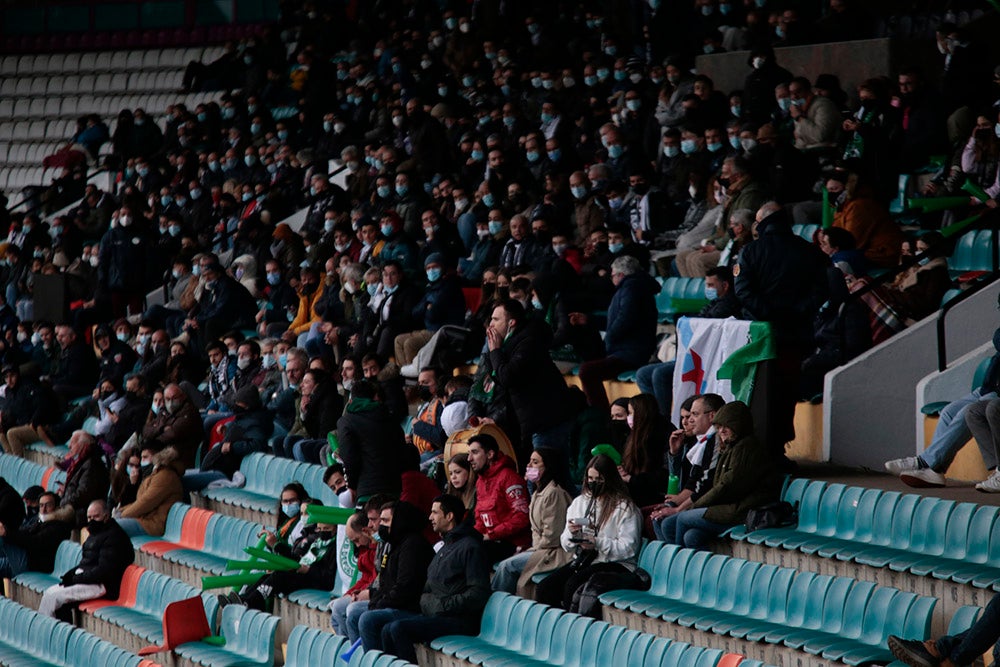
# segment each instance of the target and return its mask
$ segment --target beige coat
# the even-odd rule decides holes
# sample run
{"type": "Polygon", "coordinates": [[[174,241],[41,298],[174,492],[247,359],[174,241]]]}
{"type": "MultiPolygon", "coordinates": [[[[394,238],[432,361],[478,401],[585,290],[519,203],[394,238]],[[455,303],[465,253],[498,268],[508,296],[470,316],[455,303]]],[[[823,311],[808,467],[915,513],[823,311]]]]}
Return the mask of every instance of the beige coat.
{"type": "Polygon", "coordinates": [[[532,538],[531,555],[518,581],[517,594],[522,597],[533,598],[535,586],[531,579],[532,575],[557,569],[570,561],[572,555],[563,549],[560,542],[560,537],[565,525],[567,509],[572,499],[564,489],[553,482],[532,497],[529,510],[532,538]]]}

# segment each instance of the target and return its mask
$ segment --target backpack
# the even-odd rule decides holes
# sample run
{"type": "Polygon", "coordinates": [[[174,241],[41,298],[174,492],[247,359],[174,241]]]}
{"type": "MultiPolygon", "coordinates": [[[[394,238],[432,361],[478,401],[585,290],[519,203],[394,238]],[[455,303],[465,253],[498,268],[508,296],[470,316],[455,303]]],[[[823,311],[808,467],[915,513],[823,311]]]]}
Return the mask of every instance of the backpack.
{"type": "Polygon", "coordinates": [[[798,523],[798,501],[794,506],[786,501],[776,501],[748,511],[745,521],[745,528],[747,532],[753,532],[757,529],[790,526],[798,523]]]}

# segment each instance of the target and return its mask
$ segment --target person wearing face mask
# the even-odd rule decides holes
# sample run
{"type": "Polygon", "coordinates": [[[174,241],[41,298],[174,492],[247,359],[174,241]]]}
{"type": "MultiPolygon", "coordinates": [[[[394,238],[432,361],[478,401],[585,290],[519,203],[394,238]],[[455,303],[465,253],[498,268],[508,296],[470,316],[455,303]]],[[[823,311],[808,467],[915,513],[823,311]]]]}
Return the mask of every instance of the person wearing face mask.
{"type": "Polygon", "coordinates": [[[567,511],[572,499],[567,489],[572,487],[564,457],[557,450],[541,447],[533,451],[526,467],[525,479],[534,489],[529,506],[529,514],[532,538],[531,547],[498,563],[491,583],[492,589],[531,599],[535,591],[535,585],[531,578],[534,574],[558,569],[570,561],[571,555],[561,547],[560,536],[565,526],[567,511]]]}
{"type": "Polygon", "coordinates": [[[111,517],[106,500],[93,500],[85,509],[89,536],[82,546],[80,563],[61,575],[60,583],[45,589],[39,605],[38,613],[54,618],[58,610],[67,604],[95,599],[114,599],[118,597],[119,589],[125,570],[134,561],[134,549],[129,537],[111,517]]]}
{"type": "Polygon", "coordinates": [[[94,437],[80,429],[73,433],[69,441],[69,453],[57,465],[67,471],[59,508],[53,512],[53,518],[74,523],[76,527],[82,526],[86,517],[88,503],[94,500],[106,497],[110,483],[110,476],[103,459],[105,453],[94,437]]]}
{"type": "MultiPolygon", "coordinates": [[[[357,634],[361,639],[364,650],[382,649],[383,628],[394,621],[414,616],[420,612],[421,597],[428,575],[428,568],[434,556],[434,551],[421,532],[427,521],[426,516],[412,504],[402,501],[392,501],[382,506],[378,531],[381,540],[389,544],[388,554],[382,557],[383,564],[378,578],[379,586],[371,592],[367,610],[356,619],[357,634]]],[[[352,616],[349,612],[347,622],[350,627],[352,616]]]]}
{"type": "Polygon", "coordinates": [[[441,425],[441,414],[444,408],[444,401],[439,390],[443,388],[441,374],[436,368],[422,368],[417,378],[417,386],[420,403],[417,413],[412,424],[412,435],[407,437],[421,454],[443,451],[446,438],[444,431],[441,425]]]}
{"type": "Polygon", "coordinates": [[[850,172],[842,186],[844,195],[837,198],[838,202],[837,211],[834,216],[833,226],[846,230],[854,237],[857,250],[864,254],[865,260],[878,267],[890,268],[898,264],[900,247],[904,237],[899,225],[893,220],[883,205],[876,200],[873,188],[860,175],[850,172]]]}
{"type": "Polygon", "coordinates": [[[410,236],[403,229],[403,220],[396,211],[389,209],[381,216],[380,229],[382,235],[385,239],[385,243],[378,256],[379,261],[384,267],[387,262],[393,261],[399,263],[407,275],[412,275],[416,273],[418,258],[418,251],[410,236]]]}
{"type": "Polygon", "coordinates": [[[184,469],[194,467],[196,451],[203,438],[202,420],[196,408],[181,388],[175,384],[171,384],[164,388],[164,406],[157,415],[151,411],[142,430],[143,442],[153,442],[165,447],[172,447],[178,451],[184,469]]]}
{"type": "Polygon", "coordinates": [[[792,78],[792,74],[777,63],[773,49],[767,45],[761,45],[751,50],[746,63],[751,69],[744,82],[741,110],[746,120],[758,125],[768,122],[774,105],[774,90],[780,84],[788,84],[792,78]]]}
{"type": "Polygon", "coordinates": [[[324,523],[308,524],[294,544],[278,543],[273,550],[280,555],[298,561],[299,566],[296,570],[274,572],[263,576],[255,583],[247,585],[238,593],[218,596],[220,608],[230,604],[239,604],[264,612],[269,602],[279,595],[286,595],[302,589],[332,590],[336,576],[338,554],[335,525],[324,523]]]}
{"type": "Polygon", "coordinates": [[[264,302],[263,307],[257,312],[255,319],[258,324],[258,334],[271,336],[279,335],[288,329],[289,321],[287,316],[288,312],[297,312],[300,297],[286,279],[281,265],[277,260],[271,259],[266,262],[265,269],[265,277],[266,285],[261,291],[261,298],[264,302]]]}
{"type": "Polygon", "coordinates": [[[316,311],[316,305],[324,295],[325,288],[321,286],[321,275],[317,270],[311,267],[303,267],[300,271],[300,278],[298,292],[298,306],[295,317],[288,325],[287,331],[294,336],[290,339],[293,343],[300,336],[309,332],[313,324],[319,322],[321,318],[316,311]]]}
{"type": "Polygon", "coordinates": [[[711,488],[691,504],[690,508],[677,512],[660,523],[660,531],[665,542],[688,548],[705,549],[709,543],[730,527],[744,522],[748,510],[778,500],[782,477],[768,448],[754,434],[753,418],[747,405],[739,401],[733,401],[720,408],[711,420],[716,430],[715,448],[718,452],[711,488]]]}
{"type": "Polygon", "coordinates": [[[166,525],[167,514],[174,503],[182,501],[183,489],[181,479],[184,473],[184,464],[180,459],[177,450],[172,447],[166,447],[152,457],[153,471],[141,481],[134,503],[117,508],[113,513],[120,526],[130,537],[147,535],[152,536],[162,536],[166,525]]]}
{"type": "Polygon", "coordinates": [[[569,506],[566,516],[566,524],[560,536],[561,547],[572,556],[572,561],[552,573],[537,586],[536,599],[540,602],[585,615],[599,613],[600,607],[587,597],[574,598],[583,586],[589,584],[604,591],[613,588],[639,588],[641,584],[636,575],[638,554],[641,547],[641,513],[628,494],[627,487],[618,474],[615,462],[606,455],[597,455],[588,462],[582,492],[569,506]]]}
{"type": "Polygon", "coordinates": [[[0,443],[5,453],[23,456],[25,445],[38,440],[41,433],[31,425],[49,424],[58,422],[61,416],[53,396],[40,385],[32,380],[22,379],[18,366],[7,364],[1,369],[4,381],[4,394],[0,401],[0,443]]]}
{"type": "Polygon", "coordinates": [[[144,293],[145,278],[149,272],[152,264],[149,259],[152,249],[146,236],[139,225],[133,224],[133,212],[124,206],[120,211],[117,225],[110,228],[104,235],[100,243],[99,262],[97,269],[99,286],[110,294],[112,314],[116,317],[124,317],[129,309],[133,312],[141,312],[144,293]]]}
{"type": "Polygon", "coordinates": [[[413,307],[413,320],[423,325],[423,328],[397,335],[394,342],[396,363],[402,367],[410,365],[416,358],[421,349],[429,343],[436,332],[447,326],[462,326],[465,321],[466,305],[460,282],[454,272],[446,269],[446,261],[440,253],[432,253],[425,260],[425,273],[428,281],[423,296],[413,307]]]}
{"type": "Polygon", "coordinates": [[[830,98],[818,96],[813,92],[811,83],[804,77],[795,77],[789,82],[788,87],[791,103],[789,113],[794,122],[794,131],[795,147],[803,151],[829,148],[835,145],[839,135],[841,123],[841,114],[835,103],[830,98]]]}

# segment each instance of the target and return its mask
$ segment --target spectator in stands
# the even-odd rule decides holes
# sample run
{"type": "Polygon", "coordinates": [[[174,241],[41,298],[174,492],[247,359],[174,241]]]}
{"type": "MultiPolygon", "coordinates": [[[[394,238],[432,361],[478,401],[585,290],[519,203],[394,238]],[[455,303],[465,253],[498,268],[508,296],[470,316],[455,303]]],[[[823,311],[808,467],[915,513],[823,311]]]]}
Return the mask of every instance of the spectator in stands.
{"type": "Polygon", "coordinates": [[[997,443],[1000,438],[1000,421],[998,421],[1000,406],[1000,401],[993,399],[992,400],[976,402],[968,406],[965,415],[965,420],[968,427],[976,441],[986,467],[991,472],[988,478],[976,484],[976,489],[983,492],[992,493],[1000,492],[1000,473],[997,473],[997,443]]]}
{"type": "Polygon", "coordinates": [[[352,387],[351,398],[337,424],[340,457],[343,463],[349,486],[358,502],[363,502],[373,495],[382,493],[398,496],[401,490],[400,473],[397,462],[406,444],[400,424],[390,418],[380,399],[377,385],[369,380],[356,382],[352,387]]]}
{"type": "Polygon", "coordinates": [[[246,288],[234,278],[225,273],[221,265],[217,263],[212,263],[202,269],[205,281],[204,286],[205,291],[196,308],[190,313],[184,324],[185,331],[204,344],[221,336],[225,331],[252,326],[253,313],[257,312],[256,303],[246,288]]]}
{"type": "MultiPolygon", "coordinates": [[[[401,501],[384,504],[381,511],[378,532],[380,539],[389,545],[387,560],[379,575],[379,586],[371,594],[367,611],[362,614],[356,624],[364,650],[383,649],[382,633],[385,626],[395,621],[419,613],[422,593],[428,576],[428,569],[435,552],[421,534],[425,519],[414,506],[401,501]]],[[[347,620],[350,626],[351,620],[350,613],[347,620]]]]}
{"type": "MultiPolygon", "coordinates": [[[[981,385],[975,388],[968,394],[951,402],[941,410],[939,419],[930,443],[926,450],[918,456],[885,461],[885,469],[891,474],[900,476],[905,483],[919,487],[933,486],[938,487],[945,485],[944,474],[959,451],[972,436],[967,424],[966,415],[970,406],[983,402],[988,403],[995,399],[1000,388],[1000,328],[993,334],[993,343],[996,351],[989,364],[981,385]]],[[[984,452],[984,458],[988,467],[995,467],[997,462],[985,457],[988,452],[984,452]]]]}
{"type": "Polygon", "coordinates": [[[158,414],[150,413],[142,431],[144,441],[157,443],[161,447],[171,447],[175,448],[185,469],[194,467],[197,449],[204,437],[202,422],[197,410],[183,390],[178,385],[170,384],[164,390],[164,407],[158,414]]]}
{"type": "Polygon", "coordinates": [[[25,446],[39,440],[40,434],[37,427],[55,422],[58,416],[54,403],[41,386],[34,382],[22,379],[19,368],[15,365],[7,364],[2,369],[5,382],[3,396],[0,402],[0,443],[6,453],[24,457],[25,446]]]}
{"type": "Polygon", "coordinates": [[[608,410],[608,401],[603,382],[615,378],[623,372],[636,369],[647,362],[654,351],[657,316],[655,296],[661,287],[648,275],[641,272],[638,261],[631,257],[620,257],[613,262],[611,276],[617,289],[608,310],[606,335],[604,339],[606,358],[585,362],[580,367],[580,379],[590,405],[602,411],[608,410]]]}
{"type": "Polygon", "coordinates": [[[548,352],[551,330],[542,323],[529,319],[521,303],[507,298],[494,307],[487,333],[488,355],[484,355],[477,383],[473,386],[471,411],[474,416],[494,418],[502,414],[500,425],[509,436],[520,436],[521,448],[543,446],[569,451],[569,437],[576,406],[575,401],[548,352]]]}
{"type": "Polygon", "coordinates": [[[497,566],[492,581],[492,589],[531,598],[535,587],[532,576],[538,573],[555,570],[567,563],[570,557],[558,541],[565,525],[567,510],[572,499],[567,489],[571,484],[564,460],[558,451],[547,448],[536,448],[526,466],[525,479],[534,489],[529,507],[529,513],[532,537],[531,547],[500,562],[497,566]]]}
{"type": "Polygon", "coordinates": [[[570,504],[566,516],[566,524],[560,538],[563,550],[573,554],[571,562],[553,572],[536,587],[536,599],[546,604],[587,615],[593,614],[600,607],[583,607],[583,598],[578,596],[581,588],[589,584],[609,591],[608,584],[615,588],[631,587],[641,543],[641,514],[628,495],[627,487],[618,474],[615,462],[603,454],[592,458],[587,466],[582,493],[570,504]]]}
{"type": "Polygon", "coordinates": [[[133,546],[128,536],[111,517],[106,501],[101,499],[90,502],[86,509],[86,524],[90,537],[83,543],[80,563],[61,575],[60,583],[47,588],[42,596],[38,611],[43,615],[54,617],[57,611],[66,604],[101,598],[116,599],[125,569],[135,560],[133,546]]]}
{"type": "Polygon", "coordinates": [[[167,447],[153,456],[153,472],[141,482],[134,502],[117,509],[113,514],[119,525],[130,537],[147,535],[154,536],[162,536],[166,526],[167,515],[173,504],[182,501],[183,491],[181,479],[184,473],[184,467],[177,450],[172,447],[167,447]]]}
{"type": "Polygon", "coordinates": [[[334,524],[316,523],[308,525],[293,545],[279,543],[275,551],[284,557],[299,561],[299,568],[288,571],[277,571],[263,576],[255,583],[244,587],[241,592],[219,596],[220,607],[231,603],[244,605],[250,608],[265,611],[269,603],[276,595],[286,595],[301,589],[333,589],[337,567],[336,531],[334,524]]]}
{"type": "Polygon", "coordinates": [[[655,398],[649,394],[640,394],[629,398],[627,420],[630,430],[622,456],[619,474],[628,487],[630,496],[641,507],[652,505],[660,501],[668,489],[669,476],[664,464],[668,434],[674,430],[667,420],[659,414],[655,398]]]}
{"type": "Polygon", "coordinates": [[[223,426],[223,441],[212,448],[203,456],[200,467],[201,473],[186,474],[183,478],[184,487],[187,492],[200,490],[214,481],[225,479],[234,480],[245,456],[253,452],[267,452],[267,443],[273,429],[273,418],[265,409],[260,399],[260,395],[253,386],[245,386],[237,392],[234,407],[234,419],[223,426]]]}
{"type": "Polygon", "coordinates": [[[56,328],[56,338],[61,349],[57,365],[49,377],[54,392],[63,402],[91,393],[97,378],[97,363],[92,349],[79,339],[75,330],[71,326],[64,325],[56,328]]]}
{"type": "Polygon", "coordinates": [[[734,269],[736,298],[742,303],[744,318],[770,322],[777,347],[776,366],[782,379],[768,387],[768,416],[766,424],[758,424],[759,431],[776,458],[784,458],[784,445],[794,438],[793,416],[798,390],[798,376],[804,351],[812,340],[811,324],[817,309],[827,298],[826,258],[817,247],[798,237],[792,232],[786,212],[776,202],[767,202],[756,214],[755,232],[756,240],[744,248],[734,269]]]}
{"type": "Polygon", "coordinates": [[[369,588],[375,578],[375,559],[376,545],[366,530],[368,520],[364,512],[358,511],[351,515],[345,527],[345,535],[352,545],[359,575],[357,581],[339,597],[333,600],[329,606],[331,613],[331,624],[336,634],[346,635],[347,625],[347,608],[351,603],[369,600],[369,588]]]}
{"type": "Polygon", "coordinates": [[[888,647],[894,656],[905,664],[920,667],[934,666],[951,667],[962,665],[973,665],[992,645],[994,659],[1000,658],[1000,647],[996,646],[1000,638],[997,623],[997,615],[1000,610],[1000,596],[995,595],[986,606],[977,621],[968,629],[955,635],[943,635],[936,639],[919,640],[890,635],[887,640],[888,647]]]}
{"type": "Polygon", "coordinates": [[[875,199],[875,194],[870,185],[860,180],[859,174],[849,174],[844,185],[831,188],[834,182],[828,182],[827,186],[832,198],[837,190],[838,211],[834,217],[834,225],[850,232],[856,241],[856,246],[874,266],[887,268],[898,265],[900,245],[904,237],[898,224],[891,218],[886,207],[875,199]]]}
{"type": "Polygon", "coordinates": [[[11,564],[11,576],[15,576],[23,571],[51,573],[54,568],[56,552],[63,541],[70,539],[74,524],[69,522],[58,520],[51,517],[58,507],[60,502],[59,496],[52,492],[43,492],[38,499],[38,514],[36,520],[24,523],[17,533],[3,535],[4,549],[11,564]],[[17,556],[11,557],[19,549],[24,555],[24,559],[19,565],[17,556]]]}
{"type": "Polygon", "coordinates": [[[60,508],[53,514],[54,518],[73,523],[75,527],[82,525],[89,512],[88,506],[92,501],[105,498],[110,487],[110,476],[105,464],[102,450],[93,436],[81,430],[73,433],[69,443],[69,451],[65,459],[56,464],[66,470],[66,481],[60,488],[61,497],[60,508]]]}
{"type": "Polygon", "coordinates": [[[26,516],[25,504],[20,495],[4,478],[0,477],[0,574],[8,578],[12,577],[26,569],[27,561],[27,556],[23,549],[14,545],[26,516]]]}
{"type": "Polygon", "coordinates": [[[466,306],[458,276],[446,267],[446,261],[443,255],[435,252],[428,255],[424,262],[427,284],[423,298],[414,306],[413,314],[414,320],[422,324],[424,328],[398,335],[394,341],[396,365],[405,366],[413,362],[421,348],[428,343],[435,332],[445,325],[461,326],[464,322],[466,306]]]}
{"type": "Polygon", "coordinates": [[[773,49],[768,45],[760,45],[751,51],[748,62],[752,69],[744,81],[741,110],[743,118],[757,125],[761,125],[769,121],[775,105],[774,90],[780,84],[788,84],[792,78],[791,73],[777,64],[773,49]]]}
{"type": "Polygon", "coordinates": [[[467,511],[467,516],[473,516],[476,502],[476,474],[467,453],[455,453],[447,463],[447,483],[444,491],[461,499],[467,511]]]}
{"type": "Polygon", "coordinates": [[[484,550],[487,558],[491,564],[509,557],[517,550],[528,546],[530,539],[530,523],[528,494],[522,479],[517,473],[515,462],[500,451],[499,443],[493,436],[480,433],[469,439],[469,460],[476,475],[476,514],[475,527],[484,537],[484,550]]]}
{"type": "Polygon", "coordinates": [[[436,368],[422,368],[418,376],[417,381],[418,396],[421,403],[412,424],[412,435],[408,438],[422,455],[441,452],[444,448],[445,442],[447,438],[441,424],[441,415],[444,409],[444,401],[441,396],[443,388],[441,384],[442,376],[436,368]]]}
{"type": "MultiPolygon", "coordinates": [[[[952,284],[947,262],[947,244],[939,232],[928,232],[917,239],[916,246],[920,259],[898,274],[891,283],[883,283],[861,295],[861,299],[871,312],[869,316],[872,324],[872,339],[876,345],[893,334],[931,314],[940,307],[941,300],[952,284]]],[[[849,287],[852,292],[862,290],[868,283],[868,279],[851,280],[849,287]]]]}
{"type": "Polygon", "coordinates": [[[454,496],[442,495],[434,500],[430,514],[431,527],[441,538],[443,545],[434,555],[428,567],[426,581],[420,600],[420,615],[408,615],[389,622],[381,630],[381,644],[384,651],[410,662],[416,662],[415,644],[429,642],[443,635],[472,635],[478,633],[480,618],[490,594],[490,577],[482,549],[480,535],[463,521],[465,510],[460,500],[454,496]]]}
{"type": "Polygon", "coordinates": [[[698,498],[690,507],[664,519],[658,527],[666,542],[692,548],[701,549],[732,526],[744,522],[747,511],[777,499],[780,490],[781,476],[767,447],[753,433],[753,419],[749,408],[741,401],[734,401],[720,408],[711,421],[716,427],[715,449],[719,451],[711,488],[698,498]]]}
{"type": "Polygon", "coordinates": [[[343,412],[343,398],[336,390],[336,384],[323,370],[311,369],[304,373],[299,391],[298,417],[289,434],[285,439],[285,453],[299,461],[318,463],[321,449],[327,444],[327,435],[336,428],[337,420],[343,412]]]}

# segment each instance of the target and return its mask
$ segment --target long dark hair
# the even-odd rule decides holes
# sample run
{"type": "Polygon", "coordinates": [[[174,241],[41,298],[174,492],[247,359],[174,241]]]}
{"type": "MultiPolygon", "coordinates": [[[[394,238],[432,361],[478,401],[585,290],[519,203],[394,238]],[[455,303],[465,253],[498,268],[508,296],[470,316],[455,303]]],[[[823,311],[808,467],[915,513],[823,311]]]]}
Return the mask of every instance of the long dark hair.
{"type": "Polygon", "coordinates": [[[309,495],[302,484],[298,482],[292,482],[285,485],[279,495],[277,502],[277,528],[279,531],[287,524],[293,520],[286,516],[282,513],[282,507],[281,496],[287,491],[293,491],[299,496],[299,503],[310,501],[309,495]]]}
{"type": "Polygon", "coordinates": [[[597,526],[601,527],[606,523],[614,509],[620,505],[633,503],[626,485],[619,474],[617,464],[609,457],[602,454],[591,458],[585,468],[583,483],[583,494],[590,497],[590,492],[587,487],[587,472],[591,469],[595,469],[604,479],[604,486],[601,495],[597,498],[598,510],[597,515],[598,519],[597,526]]]}
{"type": "Polygon", "coordinates": [[[566,455],[551,447],[535,447],[534,452],[540,456],[545,467],[545,471],[537,483],[537,492],[545,488],[549,483],[553,483],[565,490],[571,490],[571,483],[566,455]]]}
{"type": "Polygon", "coordinates": [[[621,466],[630,474],[649,472],[663,466],[663,454],[666,432],[655,397],[650,394],[639,394],[630,399],[629,404],[633,412],[633,426],[625,444],[621,466]]]}
{"type": "Polygon", "coordinates": [[[473,507],[475,500],[476,474],[472,467],[467,453],[462,453],[454,454],[445,466],[445,473],[448,480],[445,489],[446,494],[453,495],[461,498],[467,510],[473,507]],[[447,467],[453,463],[467,471],[469,475],[467,482],[464,488],[460,490],[452,486],[447,467]]]}

